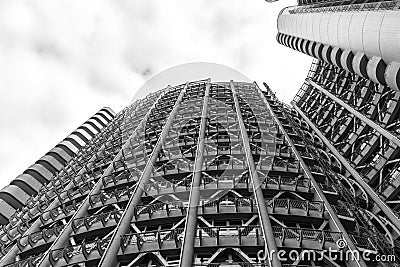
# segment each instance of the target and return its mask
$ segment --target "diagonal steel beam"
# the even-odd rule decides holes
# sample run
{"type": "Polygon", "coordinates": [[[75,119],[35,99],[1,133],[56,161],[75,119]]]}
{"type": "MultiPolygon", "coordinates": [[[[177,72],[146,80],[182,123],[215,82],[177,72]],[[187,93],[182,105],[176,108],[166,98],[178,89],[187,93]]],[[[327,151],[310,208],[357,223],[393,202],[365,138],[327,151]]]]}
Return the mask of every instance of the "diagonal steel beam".
{"type": "Polygon", "coordinates": [[[144,191],[145,185],[149,180],[152,173],[153,167],[157,160],[159,153],[171,127],[178,111],[184,95],[188,87],[188,82],[181,91],[165,124],[154,148],[147,162],[140,178],[135,187],[131,197],[116,227],[116,229],[98,265],[106,267],[113,266],[117,266],[117,256],[120,246],[121,239],[124,234],[128,233],[135,210],[134,207],[136,207],[140,202],[144,191]]]}
{"type": "MultiPolygon", "coordinates": [[[[279,128],[284,135],[295,155],[306,175],[310,180],[314,188],[316,193],[321,200],[324,204],[326,209],[328,212],[333,223],[337,230],[341,232],[348,246],[352,253],[356,252],[360,253],[358,248],[355,246],[346,230],[342,224],[319,185],[315,179],[307,165],[296,148],[293,142],[284,128],[282,124],[274,112],[269,103],[257,85],[259,93],[263,98],[265,104],[272,115],[279,128]]],[[[358,262],[356,261],[352,261],[346,262],[347,266],[357,266],[368,267],[361,257],[358,262]]],[[[267,89],[269,88],[264,84],[267,89]]]]}
{"type": "Polygon", "coordinates": [[[369,126],[377,131],[389,140],[396,144],[396,145],[400,147],[400,139],[395,136],[389,131],[383,128],[377,124],[373,121],[369,119],[364,115],[331,93],[320,85],[309,79],[306,80],[313,86],[313,87],[321,92],[346,109],[356,117],[367,124],[369,126]]]}
{"type": "Polygon", "coordinates": [[[293,101],[292,103],[294,108],[313,130],[324,143],[350,173],[358,183],[371,198],[377,205],[398,230],[400,230],[400,221],[393,212],[386,204],[376,193],[363,179],[361,176],[338,151],[321,132],[307,117],[293,101]]]}
{"type": "Polygon", "coordinates": [[[185,228],[184,233],[184,238],[180,256],[180,260],[179,267],[189,267],[193,265],[194,249],[194,244],[197,226],[197,218],[198,208],[200,200],[200,187],[202,175],[203,158],[205,141],[206,125],[207,119],[209,98],[210,88],[210,78],[207,83],[204,97],[202,111],[197,148],[195,161],[195,165],[193,173],[193,179],[190,191],[188,212],[187,213],[185,228]]]}
{"type": "Polygon", "coordinates": [[[268,256],[269,266],[278,267],[283,266],[277,256],[278,249],[275,241],[275,237],[273,231],[265,201],[263,194],[262,189],[251,151],[248,134],[244,124],[236,91],[234,82],[230,80],[230,85],[234,100],[235,108],[238,121],[242,138],[243,146],[245,151],[247,163],[248,165],[254,193],[260,220],[265,241],[265,249],[264,253],[268,256]]]}

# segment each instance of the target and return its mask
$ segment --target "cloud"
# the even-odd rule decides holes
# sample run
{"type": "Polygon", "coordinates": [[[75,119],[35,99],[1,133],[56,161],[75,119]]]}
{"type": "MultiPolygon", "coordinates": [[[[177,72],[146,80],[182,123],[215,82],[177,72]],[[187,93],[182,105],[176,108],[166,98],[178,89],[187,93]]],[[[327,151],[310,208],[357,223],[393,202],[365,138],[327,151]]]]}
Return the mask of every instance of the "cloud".
{"type": "Polygon", "coordinates": [[[119,1],[105,0],[55,0],[1,0],[0,5],[0,88],[2,95],[0,102],[0,122],[2,126],[0,142],[0,187],[5,185],[60,141],[103,106],[110,106],[117,112],[127,105],[147,78],[169,67],[189,62],[213,62],[228,65],[260,83],[265,80],[285,102],[290,101],[306,76],[311,59],[299,53],[279,45],[276,41],[276,17],[282,8],[296,1],[283,1],[270,4],[263,1],[227,0],[210,1],[206,0],[193,1],[173,0],[123,0],[119,1]]]}

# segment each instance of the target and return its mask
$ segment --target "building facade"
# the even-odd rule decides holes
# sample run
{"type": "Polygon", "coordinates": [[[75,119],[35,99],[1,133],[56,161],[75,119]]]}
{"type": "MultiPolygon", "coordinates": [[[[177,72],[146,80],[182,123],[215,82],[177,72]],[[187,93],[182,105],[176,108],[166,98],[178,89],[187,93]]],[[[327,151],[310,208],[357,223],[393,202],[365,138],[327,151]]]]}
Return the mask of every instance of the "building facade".
{"type": "Polygon", "coordinates": [[[344,191],[348,191],[355,203],[349,204],[357,209],[357,222],[364,221],[366,228],[373,229],[371,233],[375,244],[381,244],[398,255],[400,248],[399,238],[400,230],[400,200],[399,196],[400,174],[400,128],[399,101],[400,93],[399,56],[400,40],[400,1],[298,1],[298,6],[289,7],[282,10],[279,15],[277,40],[281,44],[311,56],[315,58],[305,82],[292,102],[292,106],[300,117],[309,125],[310,129],[340,162],[347,173],[341,178],[344,191]]]}
{"type": "Polygon", "coordinates": [[[294,108],[280,102],[266,83],[263,90],[256,83],[238,82],[213,82],[209,80],[200,80],[159,90],[131,104],[120,112],[97,134],[34,196],[12,218],[0,231],[0,266],[211,266],[285,266],[398,266],[395,259],[379,263],[374,261],[378,255],[396,255],[396,226],[359,182],[361,174],[337,152],[340,147],[330,145],[326,137],[302,111],[305,94],[299,93],[294,108]],[[355,256],[362,253],[369,253],[370,261],[355,256]]]}
{"type": "Polygon", "coordinates": [[[368,2],[348,1],[299,1],[297,6],[285,8],[278,17],[278,42],[315,58],[305,82],[290,106],[279,101],[266,83],[262,89],[255,83],[228,81],[199,80],[158,90],[133,103],[117,114],[108,109],[102,109],[0,192],[0,266],[16,267],[83,266],[176,266],[232,267],[263,266],[275,267],[306,266],[392,267],[400,266],[400,115],[400,58],[399,1],[368,2]]]}

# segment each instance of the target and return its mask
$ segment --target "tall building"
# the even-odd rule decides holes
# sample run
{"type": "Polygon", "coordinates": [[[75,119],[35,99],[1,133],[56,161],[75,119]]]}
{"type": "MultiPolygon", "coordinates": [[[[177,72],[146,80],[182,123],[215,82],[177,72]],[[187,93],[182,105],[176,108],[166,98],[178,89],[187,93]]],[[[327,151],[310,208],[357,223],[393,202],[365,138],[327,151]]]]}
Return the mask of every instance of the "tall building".
{"type": "MultiPolygon", "coordinates": [[[[134,102],[120,112],[97,134],[58,172],[12,218],[0,231],[0,266],[207,266],[211,267],[256,266],[398,266],[394,259],[386,262],[373,261],[380,255],[395,255],[397,224],[385,213],[390,211],[395,218],[394,209],[383,201],[357,170],[338,151],[342,146],[332,146],[328,139],[330,135],[322,133],[300,107],[309,100],[318,103],[320,98],[308,99],[307,94],[299,93],[294,108],[280,102],[267,85],[262,90],[256,83],[238,82],[213,82],[209,80],[200,80],[162,89],[134,102]],[[368,253],[370,261],[355,256],[360,253],[368,253]]],[[[389,146],[381,151],[396,153],[396,146],[389,146]]],[[[328,111],[315,112],[319,116],[327,116],[328,111]]],[[[383,137],[377,136],[378,142],[384,142],[383,137]]],[[[358,149],[362,158],[365,149],[358,149]]],[[[314,77],[321,71],[316,67],[314,77]]],[[[342,108],[342,114],[351,113],[342,108]]],[[[325,104],[319,108],[329,110],[325,104]]],[[[357,126],[350,121],[351,128],[357,126]]]]}
{"type": "Polygon", "coordinates": [[[236,267],[240,266],[301,267],[311,266],[388,267],[400,266],[400,115],[400,39],[400,1],[299,1],[297,6],[285,8],[278,16],[278,42],[315,58],[305,82],[290,106],[279,101],[266,83],[263,90],[255,83],[227,81],[198,80],[158,90],[133,103],[117,114],[104,108],[100,111],[104,121],[95,116],[53,149],[0,192],[0,266],[105,266],[181,266],[236,267]]]}
{"type": "Polygon", "coordinates": [[[62,170],[68,162],[75,156],[76,160],[77,153],[82,153],[81,148],[85,146],[97,133],[111,121],[115,114],[110,108],[103,108],[84,123],[31,166],[0,191],[0,224],[4,225],[8,223],[10,219],[17,210],[23,207],[31,196],[35,196],[41,190],[42,186],[50,182],[52,177],[62,170]]]}
{"type": "Polygon", "coordinates": [[[380,243],[398,255],[400,248],[400,153],[400,104],[399,100],[400,94],[400,40],[400,1],[308,1],[298,0],[298,6],[288,7],[281,11],[278,18],[278,32],[277,39],[279,43],[311,56],[315,58],[305,82],[292,102],[292,106],[301,119],[305,121],[311,130],[339,161],[346,172],[341,179],[345,191],[349,192],[358,211],[356,222],[364,221],[366,228],[375,229],[369,232],[376,245],[380,243]]]}

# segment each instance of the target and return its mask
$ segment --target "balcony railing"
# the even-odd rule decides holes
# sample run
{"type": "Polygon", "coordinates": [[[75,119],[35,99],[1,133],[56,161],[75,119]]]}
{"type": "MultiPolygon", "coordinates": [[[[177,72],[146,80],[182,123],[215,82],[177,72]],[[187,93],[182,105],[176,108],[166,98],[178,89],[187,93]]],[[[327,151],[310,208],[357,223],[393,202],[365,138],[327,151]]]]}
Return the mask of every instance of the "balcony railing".
{"type": "Polygon", "coordinates": [[[7,267],[28,267],[37,266],[37,265],[40,261],[42,257],[42,255],[35,255],[37,256],[32,256],[26,259],[14,262],[10,264],[4,266],[7,267]]]}
{"type": "Polygon", "coordinates": [[[56,208],[50,210],[46,212],[41,214],[39,218],[43,224],[46,224],[50,222],[54,222],[58,217],[62,215],[67,216],[78,209],[79,203],[72,201],[72,203],[68,205],[63,204],[56,208]],[[48,220],[52,219],[51,220],[51,221],[48,220]]]}
{"type": "Polygon", "coordinates": [[[93,253],[97,251],[99,255],[95,255],[99,258],[104,254],[104,252],[108,245],[112,237],[108,237],[108,238],[91,241],[85,242],[80,243],[82,244],[67,247],[51,251],[49,256],[52,266],[56,265],[58,261],[63,258],[66,263],[70,263],[74,258],[78,258],[79,256],[83,256],[83,261],[88,260],[93,254],[93,253]]]}
{"type": "Polygon", "coordinates": [[[206,227],[198,228],[196,232],[195,241],[195,246],[201,246],[199,247],[210,246],[230,246],[234,245],[243,246],[262,246],[264,243],[264,238],[260,227],[256,225],[252,225],[248,226],[240,226],[206,227]]]}
{"type": "Polygon", "coordinates": [[[323,191],[332,193],[337,194],[337,190],[335,188],[332,184],[322,183],[318,183],[318,184],[321,188],[323,191]]]}
{"type": "Polygon", "coordinates": [[[129,200],[133,192],[133,188],[129,187],[125,187],[127,188],[119,189],[115,189],[114,191],[108,192],[103,191],[98,194],[91,195],[89,198],[89,202],[91,207],[95,207],[96,203],[101,202],[103,206],[104,205],[111,200],[115,200],[115,202],[117,202],[121,200],[122,197],[125,200],[129,200]]]}
{"type": "Polygon", "coordinates": [[[305,212],[305,215],[309,215],[310,212],[317,212],[322,216],[323,216],[324,208],[324,203],[321,201],[296,200],[294,199],[285,199],[274,198],[270,199],[266,199],[266,206],[271,209],[273,213],[276,212],[276,209],[285,209],[288,214],[292,210],[300,210],[305,212]]]}
{"type": "MultiPolygon", "coordinates": [[[[321,250],[328,241],[334,245],[335,245],[337,241],[342,239],[342,233],[338,232],[334,232],[322,230],[310,229],[296,228],[277,226],[273,226],[273,231],[275,237],[280,239],[283,246],[286,240],[294,240],[299,246],[303,246],[306,240],[307,241],[315,242],[320,244],[321,250]]],[[[312,247],[315,249],[318,247],[312,247]]]]}
{"type": "Polygon", "coordinates": [[[104,187],[108,187],[111,184],[116,185],[120,183],[122,182],[120,181],[126,180],[126,183],[135,181],[136,183],[137,179],[137,176],[134,175],[129,173],[130,172],[124,172],[118,175],[109,175],[101,178],[104,187]]]}
{"type": "Polygon", "coordinates": [[[145,244],[157,244],[157,249],[162,249],[165,242],[166,243],[173,243],[176,248],[180,247],[181,243],[183,240],[183,236],[184,228],[177,228],[169,230],[149,231],[140,233],[135,233],[124,235],[122,239],[120,245],[123,252],[130,246],[133,246],[140,251],[145,244]]]}
{"type": "Polygon", "coordinates": [[[336,214],[339,215],[344,216],[349,218],[353,218],[353,215],[347,207],[343,206],[335,205],[331,205],[336,214]]]}
{"type": "Polygon", "coordinates": [[[101,222],[102,227],[105,227],[107,223],[111,220],[112,220],[117,224],[122,215],[123,211],[124,210],[113,210],[113,211],[97,214],[92,215],[83,217],[84,218],[79,218],[75,219],[72,223],[72,227],[75,233],[83,226],[88,230],[89,230],[92,225],[98,222],[101,222]]]}
{"type": "Polygon", "coordinates": [[[297,178],[290,178],[278,176],[279,177],[273,176],[269,176],[265,178],[265,180],[261,183],[265,185],[266,185],[267,189],[270,185],[275,185],[279,188],[282,186],[288,186],[293,187],[294,191],[298,188],[304,188],[308,190],[310,190],[312,186],[311,181],[308,179],[296,177],[297,178]]]}
{"type": "Polygon", "coordinates": [[[165,203],[158,203],[146,205],[141,205],[134,208],[134,216],[135,220],[146,219],[150,219],[156,214],[164,214],[167,216],[169,216],[173,214],[185,215],[186,214],[186,210],[187,208],[185,207],[183,202],[179,201],[175,202],[165,203]]]}
{"type": "Polygon", "coordinates": [[[62,230],[64,226],[58,226],[48,229],[44,229],[41,231],[35,232],[29,235],[21,237],[22,238],[18,239],[16,243],[20,251],[23,251],[28,245],[32,248],[35,247],[36,243],[37,243],[42,240],[46,243],[47,242],[53,237],[57,237],[62,230]]]}
{"type": "Polygon", "coordinates": [[[377,251],[377,249],[376,248],[368,237],[353,235],[350,234],[350,237],[354,244],[356,246],[359,248],[365,249],[373,251],[377,251]]]}

